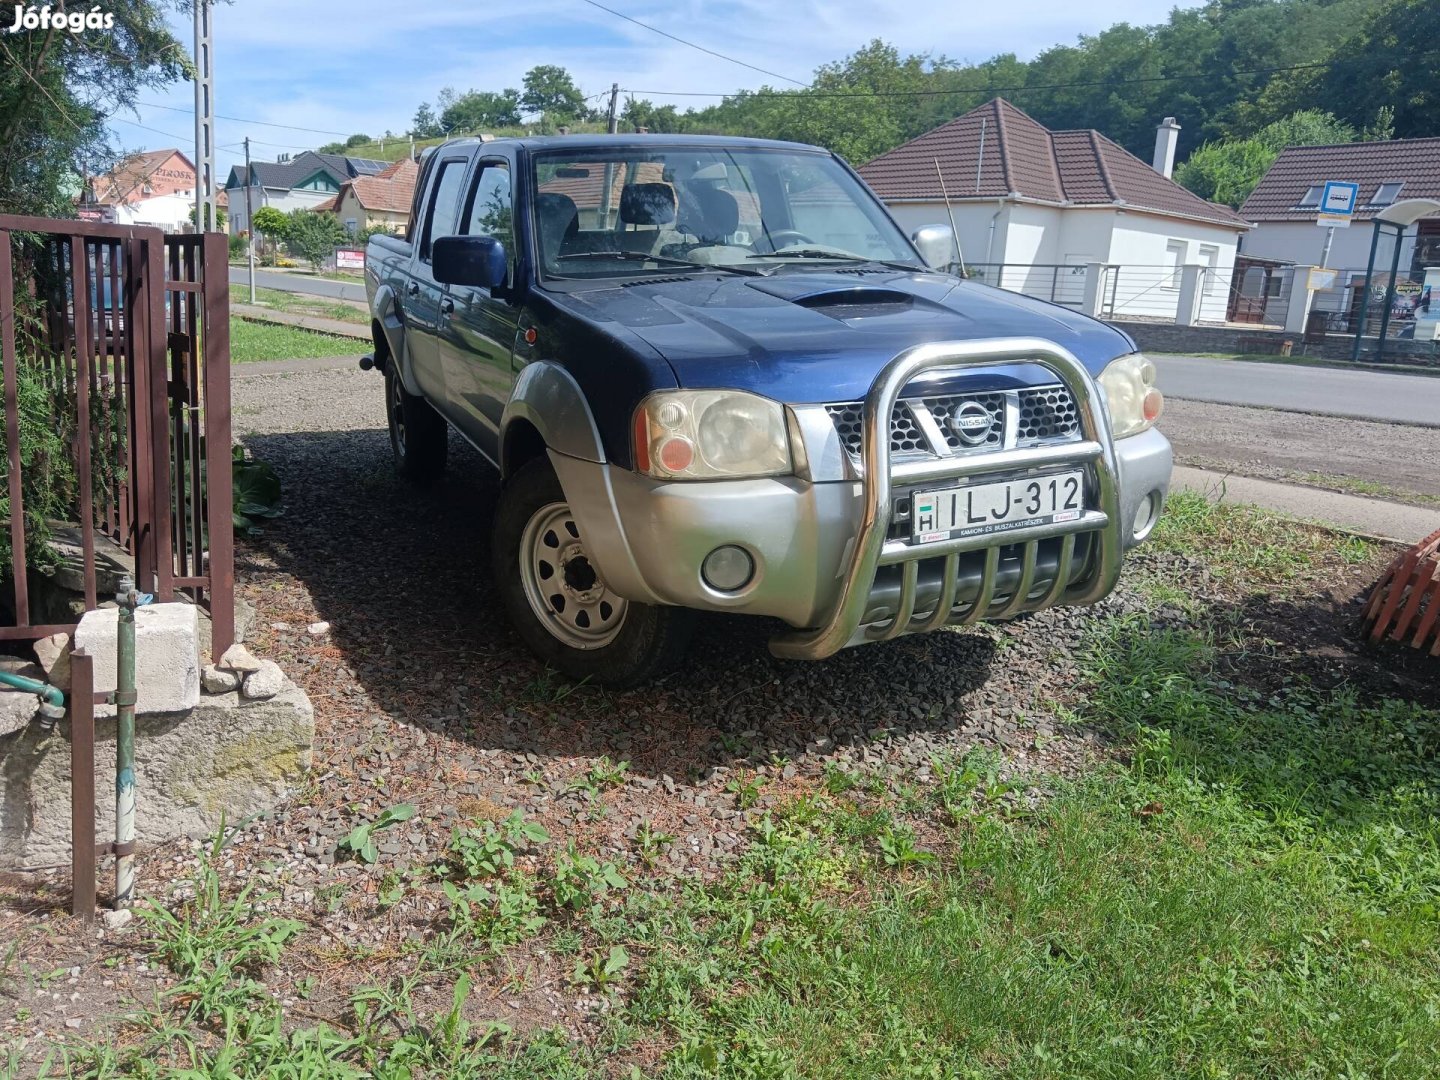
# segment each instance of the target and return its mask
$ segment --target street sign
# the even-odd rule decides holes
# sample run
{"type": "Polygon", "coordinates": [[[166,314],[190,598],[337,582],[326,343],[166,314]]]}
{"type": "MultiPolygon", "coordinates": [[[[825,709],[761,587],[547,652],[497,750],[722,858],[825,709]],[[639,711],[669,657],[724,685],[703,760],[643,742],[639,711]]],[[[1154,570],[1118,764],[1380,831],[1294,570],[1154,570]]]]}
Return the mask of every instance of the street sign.
{"type": "Polygon", "coordinates": [[[1323,188],[1316,224],[1328,227],[1348,227],[1356,205],[1359,185],[1353,182],[1327,181],[1323,188]]]}

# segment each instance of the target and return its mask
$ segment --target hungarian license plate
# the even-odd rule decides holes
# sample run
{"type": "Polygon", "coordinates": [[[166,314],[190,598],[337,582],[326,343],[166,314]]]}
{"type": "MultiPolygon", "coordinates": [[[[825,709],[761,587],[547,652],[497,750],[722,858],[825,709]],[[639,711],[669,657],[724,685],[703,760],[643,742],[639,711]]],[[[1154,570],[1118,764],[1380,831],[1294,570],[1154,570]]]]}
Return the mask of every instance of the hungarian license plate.
{"type": "Polygon", "coordinates": [[[937,491],[919,492],[912,497],[912,537],[915,542],[925,543],[958,537],[992,534],[1032,525],[1078,520],[1084,508],[1084,475],[1081,470],[1017,480],[973,485],[937,491]]]}

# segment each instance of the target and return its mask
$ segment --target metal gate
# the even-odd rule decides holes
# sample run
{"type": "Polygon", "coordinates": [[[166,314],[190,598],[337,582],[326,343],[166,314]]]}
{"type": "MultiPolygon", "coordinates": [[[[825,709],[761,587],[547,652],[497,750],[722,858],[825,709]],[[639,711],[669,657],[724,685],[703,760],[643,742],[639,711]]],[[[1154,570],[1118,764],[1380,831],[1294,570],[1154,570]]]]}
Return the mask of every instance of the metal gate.
{"type": "Polygon", "coordinates": [[[10,616],[0,628],[0,639],[34,639],[74,628],[74,622],[42,623],[32,618],[30,565],[26,552],[27,523],[37,525],[36,508],[25,508],[26,470],[56,465],[52,462],[23,462],[21,424],[34,424],[37,399],[49,407],[48,429],[65,444],[68,485],[61,519],[78,530],[86,610],[109,598],[96,596],[96,538],[106,538],[133,559],[138,586],[166,602],[182,592],[208,608],[213,622],[213,651],[217,656],[233,643],[234,611],[227,244],[222,233],[165,235],[159,229],[0,215],[0,359],[3,369],[8,504],[10,616]]]}

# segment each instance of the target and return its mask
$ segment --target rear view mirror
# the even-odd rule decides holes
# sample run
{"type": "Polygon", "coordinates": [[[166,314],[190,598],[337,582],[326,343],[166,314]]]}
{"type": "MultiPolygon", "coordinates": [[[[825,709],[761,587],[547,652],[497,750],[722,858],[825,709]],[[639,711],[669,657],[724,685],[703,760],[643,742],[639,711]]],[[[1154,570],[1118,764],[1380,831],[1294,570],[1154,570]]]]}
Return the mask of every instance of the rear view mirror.
{"type": "Polygon", "coordinates": [[[461,235],[438,238],[433,242],[431,254],[433,276],[438,283],[491,289],[505,285],[508,272],[506,251],[502,242],[494,237],[461,235]]]}
{"type": "Polygon", "coordinates": [[[957,262],[958,250],[954,232],[949,226],[938,224],[924,226],[916,230],[912,235],[911,240],[926,264],[933,269],[943,270],[957,262]]]}

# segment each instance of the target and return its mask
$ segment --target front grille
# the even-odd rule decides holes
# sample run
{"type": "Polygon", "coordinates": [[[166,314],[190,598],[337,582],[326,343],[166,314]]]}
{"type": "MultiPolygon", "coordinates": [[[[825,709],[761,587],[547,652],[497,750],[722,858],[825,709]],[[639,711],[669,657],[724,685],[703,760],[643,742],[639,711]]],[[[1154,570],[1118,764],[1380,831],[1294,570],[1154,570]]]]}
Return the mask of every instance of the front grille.
{"type": "Polygon", "coordinates": [[[1078,412],[1073,397],[1067,388],[1056,385],[1022,390],[1019,395],[1019,430],[1016,436],[1019,442],[1048,441],[1072,437],[1080,431],[1078,412]]]}
{"type": "MultiPolygon", "coordinates": [[[[916,406],[928,411],[945,443],[943,452],[948,455],[992,451],[1008,446],[1068,440],[1077,436],[1080,429],[1077,409],[1070,391],[1059,384],[1005,392],[935,396],[897,401],[891,417],[890,453],[897,456],[941,455],[942,449],[933,445],[916,417],[916,406]],[[963,439],[951,422],[962,409],[973,402],[990,414],[991,424],[981,441],[963,439]],[[1007,405],[1014,403],[1015,431],[1007,431],[1007,405]]],[[[848,455],[858,461],[862,453],[862,403],[852,402],[824,406],[848,455]]]]}

